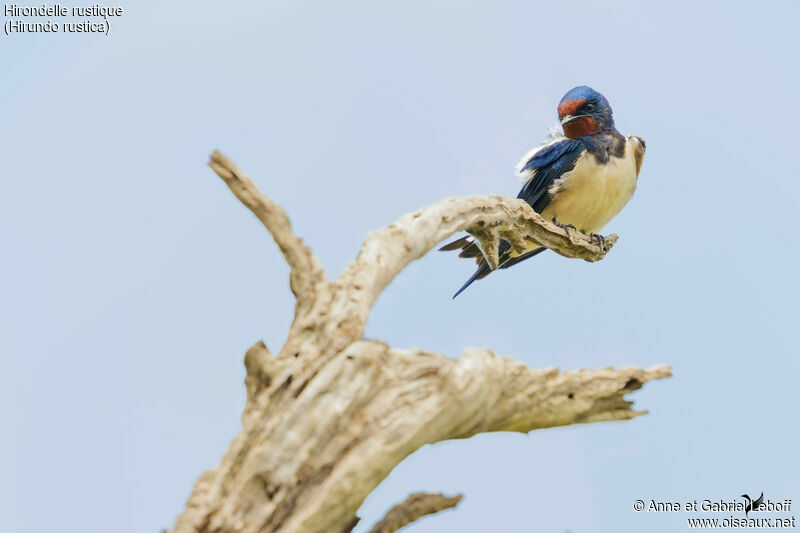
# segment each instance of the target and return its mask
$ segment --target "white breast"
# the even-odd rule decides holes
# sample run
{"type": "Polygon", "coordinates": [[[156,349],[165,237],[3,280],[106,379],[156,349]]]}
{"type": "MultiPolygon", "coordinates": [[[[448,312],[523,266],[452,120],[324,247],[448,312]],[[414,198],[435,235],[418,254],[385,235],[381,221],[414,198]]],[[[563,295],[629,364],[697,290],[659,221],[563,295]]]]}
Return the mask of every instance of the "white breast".
{"type": "Polygon", "coordinates": [[[635,191],[637,180],[637,171],[635,149],[641,149],[636,138],[629,136],[626,140],[624,153],[622,157],[611,156],[606,164],[599,163],[593,154],[584,153],[577,161],[573,170],[565,174],[552,185],[548,191],[553,198],[541,214],[548,221],[554,217],[563,224],[571,224],[584,233],[599,233],[610,220],[620,212],[635,191]]]}

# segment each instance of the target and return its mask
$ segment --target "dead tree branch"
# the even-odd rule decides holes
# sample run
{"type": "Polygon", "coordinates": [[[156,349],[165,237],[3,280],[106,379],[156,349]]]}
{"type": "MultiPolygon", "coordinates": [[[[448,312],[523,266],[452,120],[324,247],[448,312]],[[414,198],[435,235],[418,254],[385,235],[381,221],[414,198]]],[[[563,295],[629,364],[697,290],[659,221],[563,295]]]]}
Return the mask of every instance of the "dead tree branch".
{"type": "Polygon", "coordinates": [[[373,526],[369,533],[392,533],[413,522],[425,516],[455,507],[464,497],[460,494],[453,497],[447,497],[440,493],[433,494],[421,492],[412,494],[404,501],[392,507],[380,521],[373,526]]]}
{"type": "MultiPolygon", "coordinates": [[[[173,533],[260,533],[279,532],[337,533],[350,531],[357,521],[356,512],[366,497],[403,459],[423,445],[493,431],[529,432],[534,429],[572,424],[629,419],[641,415],[624,396],[651,380],[671,376],[669,367],[581,370],[563,373],[554,368],[536,370],[485,349],[466,349],[459,360],[423,350],[396,350],[379,341],[362,339],[369,311],[382,290],[407,265],[459,230],[466,230],[482,242],[482,249],[491,251],[500,237],[514,243],[536,242],[569,257],[600,260],[617,239],[610,235],[601,248],[584,235],[566,231],[541,219],[524,201],[498,196],[477,196],[449,199],[400,218],[396,223],[367,235],[360,253],[336,282],[328,282],[316,258],[293,232],[284,211],[261,192],[234,164],[215,151],[210,164],[241,201],[255,213],[273,235],[291,268],[291,284],[298,301],[287,341],[275,358],[260,340],[245,354],[247,402],[242,418],[243,427],[216,469],[204,473],[196,484],[186,508],[174,526],[173,533]]],[[[412,504],[403,504],[405,517],[413,516],[412,504]]],[[[486,259],[496,264],[497,257],[490,252],[486,259]]]]}
{"type": "Polygon", "coordinates": [[[217,151],[213,151],[209,165],[223,180],[237,198],[260,220],[273,237],[291,269],[290,286],[300,306],[313,299],[313,295],[319,290],[320,285],[327,284],[327,278],[315,255],[292,231],[288,216],[280,206],[258,190],[253,181],[229,159],[217,151]]]}
{"type": "Polygon", "coordinates": [[[339,278],[338,283],[355,296],[348,307],[347,314],[359,321],[354,327],[360,337],[373,304],[385,287],[411,262],[422,257],[443,240],[460,231],[467,231],[479,242],[489,264],[496,268],[498,263],[497,246],[501,237],[515,243],[532,242],[549,248],[566,257],[596,261],[602,259],[617,241],[617,235],[606,236],[603,246],[598,245],[585,235],[574,231],[569,232],[545,220],[524,201],[510,196],[486,195],[450,198],[402,217],[395,223],[371,233],[366,237],[360,253],[339,278]]]}

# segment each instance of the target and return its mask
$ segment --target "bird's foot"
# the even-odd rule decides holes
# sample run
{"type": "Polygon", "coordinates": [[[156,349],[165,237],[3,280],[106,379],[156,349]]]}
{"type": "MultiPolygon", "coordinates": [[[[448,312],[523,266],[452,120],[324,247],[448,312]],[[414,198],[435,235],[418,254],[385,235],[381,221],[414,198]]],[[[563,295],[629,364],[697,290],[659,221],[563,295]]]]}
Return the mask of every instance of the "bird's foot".
{"type": "Polygon", "coordinates": [[[567,236],[569,237],[569,229],[573,230],[577,232],[577,230],[575,226],[571,224],[564,224],[558,221],[555,216],[553,217],[552,218],[552,223],[559,227],[563,229],[567,232],[567,236]]]}
{"type": "Polygon", "coordinates": [[[595,233],[590,233],[590,242],[597,240],[598,244],[601,248],[603,248],[605,244],[605,238],[603,235],[595,233]]]}

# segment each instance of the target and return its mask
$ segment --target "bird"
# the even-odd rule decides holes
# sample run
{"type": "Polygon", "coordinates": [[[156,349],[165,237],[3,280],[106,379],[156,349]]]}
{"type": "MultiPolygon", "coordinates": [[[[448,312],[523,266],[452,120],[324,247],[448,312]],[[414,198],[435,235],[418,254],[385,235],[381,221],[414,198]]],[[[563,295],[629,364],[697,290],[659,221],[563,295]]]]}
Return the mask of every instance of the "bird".
{"type": "MultiPolygon", "coordinates": [[[[644,139],[636,135],[624,136],[615,128],[612,109],[606,97],[588,86],[577,86],[568,91],[559,102],[557,110],[561,131],[554,129],[544,143],[527,153],[517,165],[516,170],[524,184],[517,197],[524,200],[546,220],[551,220],[564,229],[575,229],[602,240],[598,234],[615,215],[624,207],[635,191],[646,147],[644,139]]],[[[460,257],[476,258],[478,269],[455,294],[454,299],[475,281],[484,278],[492,271],[477,243],[469,235],[442,246],[440,251],[461,250],[460,257]]],[[[537,255],[547,248],[532,243],[524,251],[516,252],[506,240],[501,240],[498,248],[499,268],[505,269],[537,255]]]]}
{"type": "Polygon", "coordinates": [[[763,503],[764,495],[762,490],[761,496],[757,500],[753,500],[746,494],[741,495],[741,497],[745,498],[748,502],[745,507],[746,516],[748,516],[750,511],[757,510],[760,508],[763,503]]]}

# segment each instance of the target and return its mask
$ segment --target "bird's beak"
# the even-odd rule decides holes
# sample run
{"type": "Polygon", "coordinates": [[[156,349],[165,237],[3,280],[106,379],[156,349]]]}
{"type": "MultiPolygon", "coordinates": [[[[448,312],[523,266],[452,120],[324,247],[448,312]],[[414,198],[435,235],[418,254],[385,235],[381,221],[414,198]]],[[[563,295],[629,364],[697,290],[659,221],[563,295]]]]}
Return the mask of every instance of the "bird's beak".
{"type": "Polygon", "coordinates": [[[566,124],[579,118],[585,117],[589,115],[565,115],[561,120],[561,122],[562,126],[566,124]]]}

